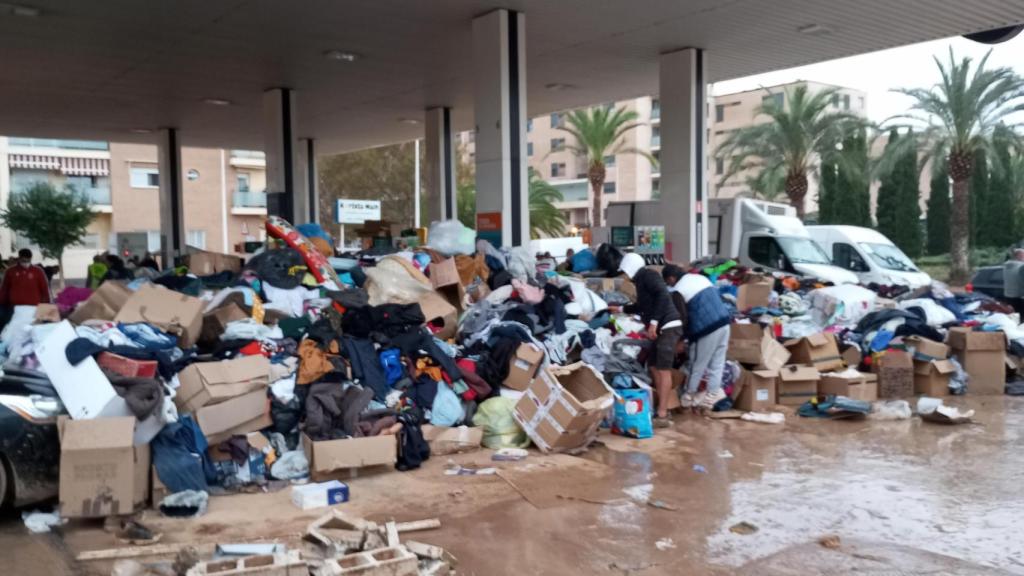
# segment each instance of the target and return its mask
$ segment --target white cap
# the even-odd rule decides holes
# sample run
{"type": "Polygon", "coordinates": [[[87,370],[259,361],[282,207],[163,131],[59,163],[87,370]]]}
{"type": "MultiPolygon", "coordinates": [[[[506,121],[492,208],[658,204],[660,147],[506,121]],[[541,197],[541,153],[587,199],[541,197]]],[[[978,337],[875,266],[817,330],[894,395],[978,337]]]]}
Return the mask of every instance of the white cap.
{"type": "Polygon", "coordinates": [[[632,279],[639,270],[645,266],[645,261],[641,255],[634,253],[627,253],[621,261],[619,269],[632,279]]]}

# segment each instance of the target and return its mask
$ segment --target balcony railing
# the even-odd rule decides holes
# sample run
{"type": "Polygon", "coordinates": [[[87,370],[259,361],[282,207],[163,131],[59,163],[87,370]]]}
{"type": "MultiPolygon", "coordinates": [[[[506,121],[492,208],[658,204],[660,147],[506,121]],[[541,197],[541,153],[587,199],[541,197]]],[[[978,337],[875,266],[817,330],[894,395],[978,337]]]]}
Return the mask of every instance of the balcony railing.
{"type": "Polygon", "coordinates": [[[47,148],[57,148],[81,150],[96,150],[105,151],[109,149],[108,143],[100,141],[91,141],[60,139],[50,139],[11,137],[8,142],[12,146],[47,148]]]}
{"type": "Polygon", "coordinates": [[[651,147],[660,147],[661,143],[661,139],[660,135],[652,135],[651,140],[651,147]]]}
{"type": "Polygon", "coordinates": [[[231,156],[235,158],[241,158],[258,159],[262,160],[265,159],[265,153],[261,151],[241,150],[236,149],[231,151],[231,156]]]}
{"type": "MultiPolygon", "coordinates": [[[[111,204],[111,189],[108,187],[97,187],[81,188],[72,186],[70,188],[82,194],[85,194],[92,204],[110,206],[111,204]]],[[[23,189],[12,190],[12,195],[17,195],[22,194],[26,191],[23,189]]]]}
{"type": "Polygon", "coordinates": [[[265,191],[237,191],[233,193],[233,206],[237,208],[265,208],[267,205],[267,196],[265,191]]]}

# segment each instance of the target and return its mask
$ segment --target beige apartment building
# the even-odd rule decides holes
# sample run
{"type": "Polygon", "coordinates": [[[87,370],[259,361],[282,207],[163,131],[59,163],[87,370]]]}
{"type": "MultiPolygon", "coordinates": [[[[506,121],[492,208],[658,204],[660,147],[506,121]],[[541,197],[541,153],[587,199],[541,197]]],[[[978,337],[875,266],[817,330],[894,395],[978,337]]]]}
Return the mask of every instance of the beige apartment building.
{"type": "MultiPolygon", "coordinates": [[[[82,278],[93,255],[103,252],[122,253],[129,249],[158,252],[160,247],[159,194],[157,146],[86,141],[0,137],[0,205],[6,206],[7,198],[42,180],[59,187],[70,186],[90,196],[96,216],[82,245],[71,249],[65,256],[65,270],[68,278],[82,278]]],[[[182,165],[186,239],[188,245],[212,251],[232,253],[241,242],[265,239],[263,220],[266,215],[265,162],[262,152],[185,147],[182,151],[182,165]]],[[[0,255],[6,256],[29,243],[5,229],[0,231],[0,255]]]]}

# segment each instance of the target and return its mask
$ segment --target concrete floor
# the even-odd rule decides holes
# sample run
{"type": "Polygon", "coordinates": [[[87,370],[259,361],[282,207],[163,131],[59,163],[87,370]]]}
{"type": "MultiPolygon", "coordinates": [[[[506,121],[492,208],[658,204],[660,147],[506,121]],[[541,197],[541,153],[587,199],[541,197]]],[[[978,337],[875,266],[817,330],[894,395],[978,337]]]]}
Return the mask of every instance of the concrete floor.
{"type": "MultiPolygon", "coordinates": [[[[850,575],[913,574],[985,575],[1024,574],[1024,541],[1015,525],[1024,512],[1024,451],[1020,451],[1024,412],[1024,398],[992,397],[950,401],[977,409],[976,424],[952,427],[921,422],[817,421],[789,415],[783,427],[678,415],[675,427],[645,441],[602,435],[601,444],[580,457],[532,455],[519,463],[497,463],[499,476],[446,476],[443,469],[448,462],[490,467],[490,451],[435,458],[418,471],[403,473],[391,471],[350,480],[352,501],[340,507],[347,512],[376,520],[440,517],[442,529],[417,533],[414,539],[443,546],[459,558],[459,575],[632,574],[850,575]],[[838,535],[839,548],[821,547],[819,538],[838,535]],[[743,521],[757,528],[748,535],[729,530],[743,521]]],[[[296,546],[306,524],[321,512],[295,510],[286,491],[212,498],[208,514],[196,520],[171,520],[149,510],[142,521],[164,534],[162,542],[215,543],[280,540],[296,546]]],[[[119,545],[98,523],[75,523],[52,535],[30,536],[15,516],[0,522],[0,558],[6,574],[110,574],[110,563],[73,563],[76,552],[119,545]]]]}

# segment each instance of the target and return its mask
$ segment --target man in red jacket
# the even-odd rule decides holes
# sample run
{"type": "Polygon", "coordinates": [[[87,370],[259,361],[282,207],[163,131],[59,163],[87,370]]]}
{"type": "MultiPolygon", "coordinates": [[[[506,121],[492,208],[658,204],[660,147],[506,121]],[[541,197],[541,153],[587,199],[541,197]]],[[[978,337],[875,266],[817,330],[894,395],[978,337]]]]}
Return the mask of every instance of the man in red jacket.
{"type": "Polygon", "coordinates": [[[29,305],[36,305],[50,302],[49,288],[45,272],[38,266],[32,265],[32,252],[28,249],[23,249],[19,251],[17,264],[7,269],[0,284],[0,305],[8,306],[29,305]]]}

